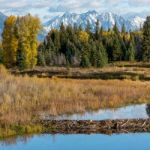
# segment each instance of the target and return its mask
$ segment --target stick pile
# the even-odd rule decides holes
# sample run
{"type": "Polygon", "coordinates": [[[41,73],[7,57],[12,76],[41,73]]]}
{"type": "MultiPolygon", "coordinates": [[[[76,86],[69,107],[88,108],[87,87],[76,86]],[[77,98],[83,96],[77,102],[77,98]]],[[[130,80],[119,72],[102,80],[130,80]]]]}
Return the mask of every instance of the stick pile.
{"type": "Polygon", "coordinates": [[[150,132],[150,119],[135,119],[131,120],[115,120],[97,121],[84,120],[86,121],[79,120],[81,121],[73,120],[56,120],[40,121],[40,122],[46,130],[45,132],[48,133],[53,133],[74,134],[82,134],[101,133],[105,134],[120,133],[126,133],[145,132],[150,132]]]}

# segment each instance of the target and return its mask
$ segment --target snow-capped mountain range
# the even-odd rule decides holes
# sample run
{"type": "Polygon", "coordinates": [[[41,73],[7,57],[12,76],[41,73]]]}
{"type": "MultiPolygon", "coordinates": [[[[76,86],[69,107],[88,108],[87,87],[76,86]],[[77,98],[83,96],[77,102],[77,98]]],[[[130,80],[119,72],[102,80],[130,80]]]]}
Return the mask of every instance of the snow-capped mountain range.
{"type": "Polygon", "coordinates": [[[44,24],[44,30],[47,32],[54,28],[58,29],[62,22],[65,26],[70,25],[75,25],[75,24],[79,26],[79,25],[83,27],[84,28],[86,27],[88,20],[90,24],[92,29],[96,28],[95,27],[95,23],[98,19],[101,26],[106,30],[113,27],[116,22],[118,27],[120,30],[123,24],[124,24],[127,30],[137,30],[141,27],[142,27],[145,20],[144,16],[143,18],[138,16],[133,16],[129,18],[125,17],[123,17],[119,15],[109,12],[101,13],[101,14],[95,11],[88,11],[88,12],[80,14],[66,12],[65,14],[61,16],[57,16],[51,19],[45,23],[44,24]]]}
{"type": "MultiPolygon", "coordinates": [[[[132,30],[137,30],[141,27],[142,27],[146,17],[142,16],[139,14],[135,14],[125,15],[123,16],[109,12],[101,13],[99,13],[95,11],[87,11],[89,12],[79,14],[75,13],[71,13],[67,12],[62,15],[56,16],[55,16],[52,18],[48,19],[48,21],[44,22],[43,23],[43,30],[39,36],[39,39],[42,40],[48,32],[52,29],[58,29],[60,26],[62,22],[65,26],[70,25],[75,26],[73,25],[82,26],[82,28],[85,28],[87,25],[88,20],[89,22],[92,30],[94,30],[96,21],[99,20],[100,26],[101,28],[101,26],[106,30],[113,27],[116,22],[118,27],[120,30],[123,24],[124,24],[127,30],[127,31],[132,30]]],[[[3,28],[5,19],[8,17],[2,13],[0,13],[0,35],[1,35],[3,28]]]]}
{"type": "MultiPolygon", "coordinates": [[[[1,34],[4,26],[4,22],[7,17],[2,13],[0,11],[0,36],[1,34]]],[[[1,40],[1,35],[0,38],[1,40]]]]}

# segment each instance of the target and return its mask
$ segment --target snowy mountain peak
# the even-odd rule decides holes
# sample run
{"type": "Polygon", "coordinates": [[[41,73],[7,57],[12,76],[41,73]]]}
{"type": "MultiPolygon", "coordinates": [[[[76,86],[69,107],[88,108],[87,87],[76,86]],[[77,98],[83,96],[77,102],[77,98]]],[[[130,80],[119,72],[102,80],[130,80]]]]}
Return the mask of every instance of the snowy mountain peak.
{"type": "Polygon", "coordinates": [[[131,24],[137,28],[138,29],[142,27],[146,19],[144,18],[138,17],[140,16],[136,16],[132,19],[131,24]]]}
{"type": "Polygon", "coordinates": [[[128,31],[131,30],[135,30],[140,28],[143,24],[145,20],[144,18],[138,16],[128,19],[110,12],[101,13],[101,14],[93,10],[85,13],[79,14],[66,12],[64,15],[56,17],[47,22],[44,27],[47,32],[53,28],[59,28],[61,23],[62,23],[66,26],[70,24],[70,25],[74,26],[72,25],[76,24],[80,26],[80,25],[84,28],[86,27],[87,23],[88,20],[91,25],[92,29],[92,31],[95,27],[95,23],[98,19],[99,21],[101,26],[106,30],[113,27],[115,23],[116,23],[119,29],[121,29],[122,25],[125,24],[125,26],[128,31]]]}
{"type": "MultiPolygon", "coordinates": [[[[51,29],[59,29],[59,28],[62,22],[65,26],[70,25],[74,26],[75,24],[79,26],[83,26],[81,27],[84,28],[87,26],[87,22],[89,21],[92,31],[94,31],[96,21],[99,20],[100,28],[101,26],[106,30],[107,30],[114,27],[115,22],[120,30],[121,30],[123,23],[128,31],[132,30],[136,30],[140,29],[143,26],[145,19],[146,18],[139,15],[133,15],[129,17],[125,16],[121,16],[110,12],[99,13],[94,10],[90,10],[90,11],[80,14],[75,13],[65,12],[64,14],[60,14],[57,16],[52,17],[50,20],[44,23],[43,22],[44,31],[43,31],[45,36],[51,29]]],[[[4,23],[6,16],[2,13],[0,11],[0,35],[3,29],[4,23]]]]}

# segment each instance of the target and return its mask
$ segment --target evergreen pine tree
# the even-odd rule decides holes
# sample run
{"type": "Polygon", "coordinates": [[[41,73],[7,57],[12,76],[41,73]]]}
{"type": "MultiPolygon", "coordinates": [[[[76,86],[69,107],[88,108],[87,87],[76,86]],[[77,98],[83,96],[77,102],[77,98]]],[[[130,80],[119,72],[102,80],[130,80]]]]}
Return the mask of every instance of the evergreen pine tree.
{"type": "Polygon", "coordinates": [[[122,53],[121,60],[125,61],[126,59],[127,47],[125,41],[124,42],[123,38],[120,37],[119,41],[121,46],[121,49],[122,53]]]}
{"type": "Polygon", "coordinates": [[[37,56],[38,60],[37,64],[41,66],[46,66],[45,58],[44,51],[45,53],[45,48],[44,43],[41,43],[38,48],[38,58],[37,56]]]}
{"type": "Polygon", "coordinates": [[[100,39],[100,28],[99,25],[100,27],[99,20],[97,20],[95,30],[95,39],[98,40],[100,39]]]}
{"type": "Polygon", "coordinates": [[[131,41],[128,49],[128,60],[130,61],[134,61],[135,59],[135,49],[131,41]]]}
{"type": "Polygon", "coordinates": [[[147,18],[144,24],[143,33],[143,42],[142,46],[143,54],[143,60],[146,61],[150,62],[150,17],[147,17],[147,18]]]}
{"type": "Polygon", "coordinates": [[[66,49],[67,49],[65,56],[66,56],[66,61],[70,64],[72,65],[73,61],[73,57],[75,56],[75,51],[76,49],[74,44],[68,40],[66,49]]]}
{"type": "Polygon", "coordinates": [[[100,42],[97,46],[97,67],[104,67],[108,62],[108,57],[106,51],[106,50],[102,44],[100,42]]]}
{"type": "Polygon", "coordinates": [[[90,44],[91,48],[90,46],[91,51],[90,56],[91,65],[95,67],[97,67],[97,51],[96,42],[92,41],[91,42],[90,44]]]}
{"type": "Polygon", "coordinates": [[[119,31],[116,21],[115,24],[113,28],[114,33],[118,35],[119,33],[119,31]]]}
{"type": "Polygon", "coordinates": [[[108,59],[109,61],[113,61],[113,47],[114,43],[113,42],[113,38],[111,37],[108,38],[110,39],[106,39],[106,42],[105,47],[107,51],[108,59]]]}
{"type": "Polygon", "coordinates": [[[121,31],[124,35],[126,32],[126,28],[124,23],[122,26],[122,29],[121,31]]]}
{"type": "Polygon", "coordinates": [[[2,43],[0,41],[0,64],[3,63],[3,52],[2,43]]]}
{"type": "Polygon", "coordinates": [[[85,54],[82,54],[80,66],[84,68],[89,67],[91,66],[90,61],[87,55],[88,54],[83,53],[85,54]]]}
{"type": "Polygon", "coordinates": [[[117,37],[117,36],[114,37],[113,46],[113,60],[116,61],[120,61],[122,58],[122,52],[120,43],[117,37]]]}
{"type": "Polygon", "coordinates": [[[90,67],[91,66],[90,57],[90,45],[88,43],[84,45],[82,49],[81,55],[81,59],[80,66],[83,67],[90,67]]]}

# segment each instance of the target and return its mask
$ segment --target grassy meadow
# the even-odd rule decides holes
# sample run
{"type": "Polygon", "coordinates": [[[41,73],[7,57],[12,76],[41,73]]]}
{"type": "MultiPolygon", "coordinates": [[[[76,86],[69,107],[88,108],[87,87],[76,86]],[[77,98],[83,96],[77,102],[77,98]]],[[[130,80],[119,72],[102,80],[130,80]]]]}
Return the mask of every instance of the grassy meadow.
{"type": "MultiPolygon", "coordinates": [[[[29,77],[28,75],[22,76],[17,76],[11,75],[2,65],[0,68],[0,122],[7,125],[14,124],[25,124],[33,121],[39,119],[40,116],[45,115],[57,115],[77,113],[82,113],[88,111],[96,110],[100,108],[112,108],[126,105],[130,104],[145,103],[150,103],[150,86],[149,81],[132,80],[128,79],[122,80],[97,80],[93,79],[91,80],[87,79],[83,80],[75,79],[64,79],[56,77],[48,78],[29,77]]],[[[84,69],[80,71],[85,72],[89,71],[88,69],[84,70],[84,69]]],[[[104,68],[104,70],[110,68],[104,68]]]]}

